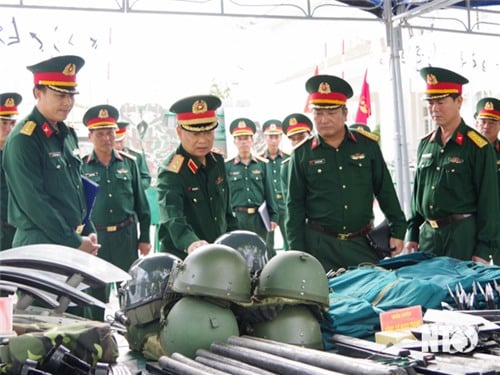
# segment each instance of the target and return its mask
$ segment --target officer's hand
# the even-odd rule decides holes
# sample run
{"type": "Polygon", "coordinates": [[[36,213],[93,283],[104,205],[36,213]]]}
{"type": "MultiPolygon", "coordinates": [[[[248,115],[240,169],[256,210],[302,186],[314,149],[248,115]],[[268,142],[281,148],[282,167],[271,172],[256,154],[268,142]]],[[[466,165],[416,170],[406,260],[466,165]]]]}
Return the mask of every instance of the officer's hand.
{"type": "Polygon", "coordinates": [[[191,253],[199,247],[208,244],[208,242],[204,240],[199,240],[190,244],[187,250],[188,255],[189,254],[191,253]]]}
{"type": "Polygon", "coordinates": [[[418,242],[412,241],[410,241],[406,243],[405,249],[407,253],[411,253],[416,252],[419,250],[418,242]]]}
{"type": "Polygon", "coordinates": [[[151,244],[148,242],[139,242],[138,247],[140,255],[145,256],[149,254],[151,249],[151,244]]]}
{"type": "Polygon", "coordinates": [[[391,256],[395,256],[401,253],[402,249],[403,251],[404,242],[403,240],[391,237],[389,241],[389,245],[391,250],[391,256]]]}
{"type": "Polygon", "coordinates": [[[97,243],[97,237],[95,234],[87,236],[82,236],[82,242],[78,249],[88,253],[92,255],[97,255],[98,251],[98,250],[101,246],[101,245],[97,243]]]}
{"type": "Polygon", "coordinates": [[[278,225],[276,222],[271,221],[271,231],[274,231],[278,225]]]}

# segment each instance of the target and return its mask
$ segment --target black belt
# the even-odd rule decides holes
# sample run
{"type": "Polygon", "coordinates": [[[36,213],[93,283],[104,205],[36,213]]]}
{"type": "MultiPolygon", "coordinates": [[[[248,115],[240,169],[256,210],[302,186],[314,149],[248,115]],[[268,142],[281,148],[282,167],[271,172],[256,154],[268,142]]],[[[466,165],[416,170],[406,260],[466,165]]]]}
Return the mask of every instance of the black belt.
{"type": "Polygon", "coordinates": [[[428,219],[426,219],[426,221],[431,227],[435,229],[443,227],[454,222],[460,221],[462,220],[473,216],[473,214],[452,214],[452,215],[442,218],[432,220],[428,219]]]}
{"type": "Polygon", "coordinates": [[[96,229],[100,231],[113,232],[117,231],[135,222],[135,220],[133,216],[131,216],[124,221],[117,224],[111,225],[108,226],[95,224],[96,229]]]}
{"type": "Polygon", "coordinates": [[[258,208],[256,207],[236,207],[235,206],[234,211],[239,212],[243,212],[249,214],[255,214],[257,212],[258,208]]]}
{"type": "Polygon", "coordinates": [[[342,240],[346,240],[352,238],[366,235],[371,229],[372,228],[372,224],[371,222],[366,225],[358,231],[349,233],[337,233],[333,231],[327,229],[322,226],[316,222],[308,219],[307,222],[310,226],[324,233],[339,239],[342,240]]]}

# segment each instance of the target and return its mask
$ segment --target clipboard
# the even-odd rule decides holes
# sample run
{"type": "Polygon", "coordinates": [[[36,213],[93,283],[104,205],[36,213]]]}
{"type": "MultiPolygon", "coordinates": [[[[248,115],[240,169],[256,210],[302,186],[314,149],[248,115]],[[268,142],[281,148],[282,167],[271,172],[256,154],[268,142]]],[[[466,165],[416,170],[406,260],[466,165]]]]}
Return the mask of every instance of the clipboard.
{"type": "Polygon", "coordinates": [[[87,177],[82,175],[81,178],[82,180],[83,190],[85,197],[86,204],[87,210],[86,215],[83,221],[83,225],[90,225],[90,219],[93,207],[94,206],[99,189],[99,185],[95,182],[87,177]]]}
{"type": "Polygon", "coordinates": [[[266,201],[264,201],[258,208],[258,212],[262,220],[267,231],[270,232],[272,231],[271,226],[271,222],[268,210],[266,201]]]}

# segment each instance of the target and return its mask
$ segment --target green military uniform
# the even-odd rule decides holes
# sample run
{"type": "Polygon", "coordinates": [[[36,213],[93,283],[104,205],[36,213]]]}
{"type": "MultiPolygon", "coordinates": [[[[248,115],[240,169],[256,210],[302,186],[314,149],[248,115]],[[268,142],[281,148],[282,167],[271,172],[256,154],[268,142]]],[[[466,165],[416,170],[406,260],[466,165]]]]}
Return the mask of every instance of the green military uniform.
{"type": "MultiPolygon", "coordinates": [[[[237,229],[237,222],[231,211],[230,202],[230,194],[223,157],[219,154],[212,151],[200,157],[189,154],[183,146],[183,139],[175,152],[170,155],[161,166],[158,173],[158,200],[160,212],[160,219],[159,238],[161,242],[161,251],[171,253],[183,259],[187,254],[188,247],[194,242],[202,240],[212,243],[224,233],[237,229]],[[201,163],[204,157],[205,164],[201,163]]],[[[176,119],[179,133],[184,135],[213,132],[218,125],[216,110],[221,104],[220,99],[212,95],[200,95],[184,98],[171,105],[170,111],[176,114],[176,119]]]]}
{"type": "MultiPolygon", "coordinates": [[[[125,145],[121,151],[122,151],[135,157],[136,162],[139,169],[140,174],[141,178],[141,184],[144,190],[148,189],[150,187],[152,178],[149,169],[147,162],[146,157],[143,151],[139,151],[126,146],[125,145]]],[[[118,121],[117,124],[118,128],[116,134],[115,142],[117,142],[125,139],[127,133],[127,129],[129,125],[128,122],[118,121]]]]}
{"type": "Polygon", "coordinates": [[[159,238],[161,242],[161,251],[168,252],[183,258],[187,255],[186,250],[192,242],[202,239],[212,244],[222,234],[238,228],[236,220],[232,213],[230,206],[230,194],[223,157],[219,153],[211,152],[207,155],[207,164],[203,166],[183,149],[182,146],[178,146],[177,150],[167,158],[160,169],[158,175],[158,198],[160,209],[160,219],[159,238]]]}
{"type": "MultiPolygon", "coordinates": [[[[311,120],[306,116],[300,113],[293,113],[287,116],[286,116],[282,123],[283,131],[289,138],[296,134],[302,133],[306,133],[305,138],[312,131],[313,125],[311,120]]],[[[281,166],[280,176],[282,185],[283,199],[285,203],[285,210],[286,208],[286,198],[289,184],[288,186],[289,167],[290,155],[282,161],[281,166]]],[[[299,144],[295,145],[294,148],[300,145],[299,144]]],[[[284,228],[283,226],[283,231],[286,232],[284,228]]]]}
{"type": "MultiPolygon", "coordinates": [[[[370,133],[351,132],[344,124],[344,139],[337,148],[328,145],[319,135],[311,136],[292,152],[289,169],[289,186],[287,200],[288,215],[286,225],[287,234],[291,248],[308,252],[318,259],[326,271],[343,267],[354,266],[364,262],[377,263],[378,259],[364,235],[371,229],[374,217],[373,210],[373,200],[377,199],[390,227],[392,237],[403,239],[406,228],[405,218],[400,206],[391,177],[379,146],[370,133]]],[[[343,109],[348,97],[352,96],[352,90],[347,82],[338,77],[321,75],[310,78],[305,86],[310,95],[310,103],[314,106],[326,109],[343,109]]]]}
{"type": "MultiPolygon", "coordinates": [[[[498,248],[498,241],[500,221],[498,205],[498,187],[495,164],[495,154],[489,141],[462,120],[447,142],[443,145],[440,126],[420,141],[417,151],[418,164],[413,189],[407,240],[417,242],[421,250],[469,261],[474,254],[487,260],[498,248]]],[[[462,85],[468,82],[467,79],[451,71],[441,68],[430,67],[421,69],[421,74],[427,84],[425,100],[443,99],[451,95],[458,97],[462,92],[462,85]]]]}
{"type": "MultiPolygon", "coordinates": [[[[18,228],[12,246],[19,246],[42,243],[53,243],[76,248],[81,245],[80,228],[87,211],[81,178],[81,163],[76,132],[62,122],[58,123],[58,131],[46,121],[36,107],[29,116],[18,123],[12,131],[5,145],[3,163],[10,194],[9,200],[8,221],[18,228]]],[[[90,233],[94,230],[87,225],[83,229],[83,234],[90,233]]]]}
{"type": "MultiPolygon", "coordinates": [[[[267,175],[272,186],[273,196],[278,213],[278,224],[282,233],[284,249],[288,249],[288,244],[284,228],[284,222],[286,215],[286,208],[283,194],[281,178],[281,167],[282,161],[289,157],[289,154],[278,149],[277,154],[273,157],[267,149],[262,153],[258,155],[268,160],[267,167],[267,175]]],[[[270,135],[274,134],[281,135],[282,133],[281,121],[275,120],[269,120],[263,123],[263,131],[264,135],[268,134],[270,135]]],[[[274,249],[274,241],[275,231],[267,232],[266,241],[268,248],[274,249]]]]}
{"type": "MultiPolygon", "coordinates": [[[[269,180],[266,164],[270,162],[263,157],[251,155],[248,165],[243,163],[238,155],[226,161],[226,169],[231,195],[231,207],[238,221],[239,229],[252,231],[259,235],[262,239],[266,240],[268,232],[258,211],[259,206],[266,202],[267,209],[270,221],[278,223],[278,212],[270,179],[269,180]]],[[[254,136],[256,129],[255,123],[247,118],[239,118],[232,121],[230,128],[231,133],[234,137],[241,136],[254,136]]],[[[275,252],[273,248],[268,248],[270,257],[274,256],[275,252]]]]}
{"type": "Polygon", "coordinates": [[[0,121],[2,121],[2,137],[0,147],[0,250],[10,249],[12,247],[12,243],[15,233],[15,227],[8,223],[8,216],[7,212],[8,206],[8,189],[5,174],[2,166],[3,152],[3,147],[9,132],[5,131],[7,129],[11,129],[4,126],[10,127],[16,120],[18,113],[17,107],[22,101],[22,96],[16,93],[9,92],[0,94],[0,121]]]}
{"type": "MultiPolygon", "coordinates": [[[[99,190],[93,208],[91,217],[96,229],[101,247],[98,254],[100,258],[109,262],[127,272],[133,263],[138,257],[138,243],[142,242],[149,243],[151,218],[149,206],[144,190],[141,185],[139,172],[134,158],[127,154],[113,149],[110,162],[106,165],[101,162],[94,151],[83,158],[83,175],[99,185],[99,190]]],[[[118,109],[108,105],[100,105],[90,108],[84,115],[83,122],[91,132],[100,129],[116,128],[116,120],[118,116],[118,109]]],[[[97,288],[90,291],[93,296],[105,302],[109,301],[110,285],[106,288],[97,288]]],[[[103,320],[103,312],[94,308],[92,319],[103,320]]]]}

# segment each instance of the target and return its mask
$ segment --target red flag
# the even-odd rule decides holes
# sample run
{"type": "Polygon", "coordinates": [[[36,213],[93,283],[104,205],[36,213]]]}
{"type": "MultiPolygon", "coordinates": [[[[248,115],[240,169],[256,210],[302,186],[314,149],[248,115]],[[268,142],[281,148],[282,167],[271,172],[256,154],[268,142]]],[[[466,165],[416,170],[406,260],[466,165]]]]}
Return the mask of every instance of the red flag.
{"type": "MultiPolygon", "coordinates": [[[[303,113],[309,113],[311,112],[309,104],[309,95],[308,95],[304,109],[303,113]]],[[[318,74],[318,66],[316,65],[314,72],[314,76],[317,76],[318,74]]]]}
{"type": "Polygon", "coordinates": [[[356,123],[367,124],[368,117],[371,115],[371,101],[370,94],[369,85],[367,81],[367,69],[365,73],[363,85],[361,91],[359,102],[358,110],[357,112],[355,121],[356,123]]]}

